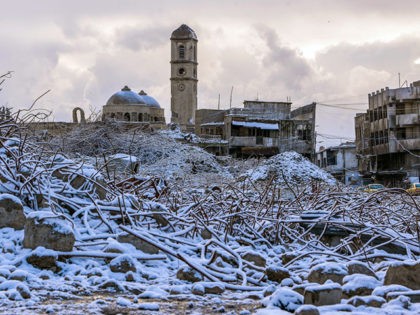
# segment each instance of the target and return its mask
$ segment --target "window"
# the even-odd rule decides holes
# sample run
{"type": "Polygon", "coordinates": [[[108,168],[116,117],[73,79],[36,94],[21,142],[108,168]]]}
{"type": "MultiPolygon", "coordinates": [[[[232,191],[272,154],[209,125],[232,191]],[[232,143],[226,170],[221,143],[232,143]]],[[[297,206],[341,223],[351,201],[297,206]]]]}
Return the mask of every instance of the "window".
{"type": "Polygon", "coordinates": [[[251,136],[249,137],[254,136],[256,135],[256,129],[254,128],[249,128],[248,131],[248,136],[251,136]]]}
{"type": "Polygon", "coordinates": [[[178,75],[183,76],[186,74],[186,70],[185,69],[181,67],[181,68],[178,69],[178,75]]]}
{"type": "Polygon", "coordinates": [[[337,165],[337,152],[327,151],[327,155],[326,166],[333,165],[337,165]]]}
{"type": "Polygon", "coordinates": [[[185,59],[185,46],[183,45],[179,45],[178,50],[179,59],[185,59]]]}

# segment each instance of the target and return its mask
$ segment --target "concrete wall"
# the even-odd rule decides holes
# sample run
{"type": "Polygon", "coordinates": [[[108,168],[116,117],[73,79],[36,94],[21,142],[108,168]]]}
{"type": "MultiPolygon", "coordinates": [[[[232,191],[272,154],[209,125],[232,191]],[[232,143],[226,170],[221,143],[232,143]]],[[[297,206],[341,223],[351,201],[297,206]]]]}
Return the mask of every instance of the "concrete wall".
{"type": "MultiPolygon", "coordinates": [[[[202,124],[206,124],[210,126],[213,122],[215,129],[217,125],[218,127],[222,126],[223,131],[225,130],[224,123],[224,117],[227,112],[227,110],[205,109],[197,109],[195,115],[195,133],[198,135],[206,134],[205,132],[203,133],[201,129],[202,129],[202,124]]],[[[221,134],[223,135],[225,133],[224,132],[221,134]]]]}
{"type": "Polygon", "coordinates": [[[254,101],[249,101],[245,100],[243,104],[244,104],[244,109],[250,111],[250,115],[254,114],[255,115],[259,115],[260,117],[264,117],[268,118],[267,114],[272,116],[276,119],[289,119],[290,115],[291,103],[289,102],[276,102],[254,101]]]}

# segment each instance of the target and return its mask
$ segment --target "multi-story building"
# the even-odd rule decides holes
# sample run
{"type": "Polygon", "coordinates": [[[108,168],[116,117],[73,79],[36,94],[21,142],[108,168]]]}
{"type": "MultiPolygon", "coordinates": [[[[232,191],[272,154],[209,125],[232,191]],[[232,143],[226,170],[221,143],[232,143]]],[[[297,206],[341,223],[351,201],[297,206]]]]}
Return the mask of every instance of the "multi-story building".
{"type": "Polygon", "coordinates": [[[356,145],[359,162],[359,170],[366,178],[371,176],[389,186],[401,186],[404,180],[418,181],[420,174],[420,81],[416,81],[405,87],[393,89],[386,88],[369,94],[369,107],[366,113],[357,114],[355,118],[356,145]]]}
{"type": "Polygon", "coordinates": [[[315,146],[315,103],[291,111],[291,102],[244,101],[244,108],[232,108],[228,110],[219,110],[201,109],[196,111],[196,123],[195,132],[200,136],[213,139],[204,145],[212,151],[222,151],[235,156],[263,155],[268,156],[291,150],[295,151],[309,158],[313,158],[315,146]],[[219,138],[224,149],[216,148],[214,138],[219,138]]]}

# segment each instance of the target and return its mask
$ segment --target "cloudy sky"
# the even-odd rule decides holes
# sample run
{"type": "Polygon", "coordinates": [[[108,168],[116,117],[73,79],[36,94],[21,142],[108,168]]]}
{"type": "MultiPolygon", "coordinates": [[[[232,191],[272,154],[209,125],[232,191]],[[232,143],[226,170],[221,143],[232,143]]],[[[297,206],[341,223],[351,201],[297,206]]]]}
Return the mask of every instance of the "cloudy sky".
{"type": "Polygon", "coordinates": [[[126,85],[137,91],[142,89],[156,98],[165,109],[167,120],[170,114],[170,50],[169,39],[171,32],[184,22],[194,29],[198,37],[199,108],[217,108],[218,95],[221,94],[221,108],[228,108],[230,89],[234,86],[232,106],[241,107],[244,99],[276,100],[281,101],[290,96],[295,108],[315,101],[337,107],[319,106],[317,111],[319,140],[332,145],[354,137],[353,115],[366,109],[367,94],[384,87],[397,88],[399,83],[398,73],[402,74],[400,83],[420,80],[420,0],[397,1],[393,0],[303,0],[283,1],[279,0],[205,1],[196,0],[114,1],[107,0],[37,1],[0,1],[1,9],[0,48],[0,74],[13,70],[13,76],[4,82],[0,94],[0,104],[16,108],[27,108],[36,98],[47,90],[52,90],[38,101],[37,106],[52,110],[54,121],[70,121],[72,108],[83,107],[88,114],[93,109],[98,111],[111,95],[126,85]]]}

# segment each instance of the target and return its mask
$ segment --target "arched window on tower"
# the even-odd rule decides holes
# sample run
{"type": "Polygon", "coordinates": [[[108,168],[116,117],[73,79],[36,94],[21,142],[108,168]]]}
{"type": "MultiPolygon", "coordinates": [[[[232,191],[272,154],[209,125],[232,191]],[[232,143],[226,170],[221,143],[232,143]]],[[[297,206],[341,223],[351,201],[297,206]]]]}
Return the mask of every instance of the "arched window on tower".
{"type": "Polygon", "coordinates": [[[197,60],[196,51],[196,46],[193,46],[193,61],[196,61],[197,60]]]}
{"type": "Polygon", "coordinates": [[[179,45],[178,50],[179,59],[185,59],[185,46],[183,45],[179,45]]]}

